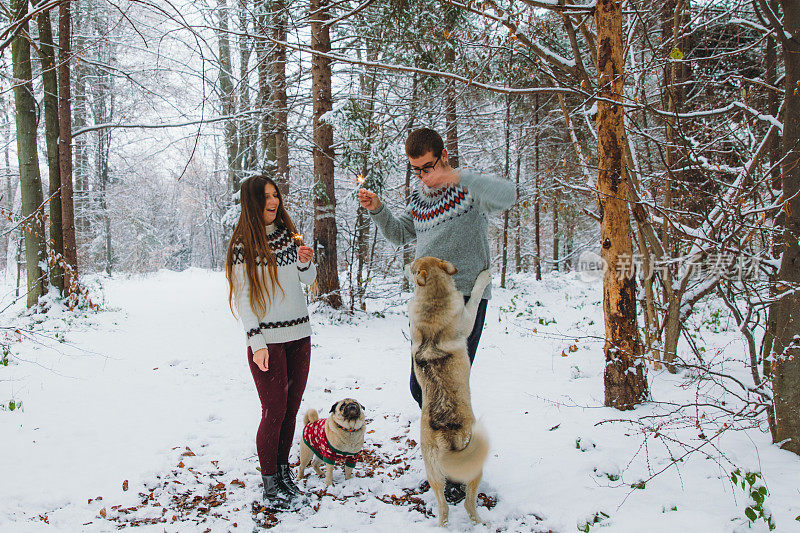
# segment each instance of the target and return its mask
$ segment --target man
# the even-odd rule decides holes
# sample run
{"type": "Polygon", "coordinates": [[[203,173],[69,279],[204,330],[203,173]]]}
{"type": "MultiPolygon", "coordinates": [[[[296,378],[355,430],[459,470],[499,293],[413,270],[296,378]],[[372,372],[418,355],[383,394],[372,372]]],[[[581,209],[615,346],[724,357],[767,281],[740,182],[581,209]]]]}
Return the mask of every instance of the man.
{"type": "MultiPolygon", "coordinates": [[[[399,217],[395,217],[373,192],[361,188],[358,193],[361,206],[369,210],[371,217],[387,240],[400,246],[416,239],[415,258],[432,256],[451,262],[457,269],[454,279],[457,288],[467,300],[478,274],[490,267],[490,251],[488,239],[488,214],[508,209],[516,199],[515,185],[511,181],[493,179],[470,171],[451,167],[441,136],[432,129],[422,128],[410,133],[406,141],[405,150],[412,169],[419,179],[412,188],[409,205],[399,217]]],[[[475,323],[467,343],[469,361],[473,362],[483,328],[488,300],[491,296],[491,285],[485,291],[479,306],[475,323]]],[[[445,494],[449,503],[458,503],[465,498],[464,486],[447,481],[445,494]]],[[[412,395],[421,408],[422,393],[411,366],[410,386],[412,395]]]]}

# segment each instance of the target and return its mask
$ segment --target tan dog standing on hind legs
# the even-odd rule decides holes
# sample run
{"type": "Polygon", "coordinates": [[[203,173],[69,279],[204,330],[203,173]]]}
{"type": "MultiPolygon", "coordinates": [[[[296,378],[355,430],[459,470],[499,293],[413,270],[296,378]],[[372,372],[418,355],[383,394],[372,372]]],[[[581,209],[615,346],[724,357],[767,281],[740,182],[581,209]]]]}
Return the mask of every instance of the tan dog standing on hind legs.
{"type": "Polygon", "coordinates": [[[491,281],[491,274],[487,269],[479,274],[466,305],[451,276],[457,272],[451,263],[432,257],[421,257],[412,263],[410,273],[416,285],[414,297],[409,305],[413,368],[423,394],[420,435],[422,453],[428,481],[437,499],[439,526],[447,525],[449,510],[444,493],[445,479],[467,483],[467,492],[464,505],[470,518],[477,523],[483,523],[476,510],[477,492],[489,447],[488,436],[477,424],[471,406],[469,383],[470,365],[467,353],[467,337],[472,330],[481,296],[491,281]]]}
{"type": "Polygon", "coordinates": [[[316,409],[309,409],[304,416],[304,427],[300,444],[300,454],[298,479],[305,478],[305,470],[310,464],[320,476],[324,475],[326,488],[333,483],[333,469],[335,464],[344,462],[345,478],[349,480],[364,443],[365,431],[365,420],[364,407],[354,399],[346,398],[331,406],[329,418],[320,419],[316,409]],[[319,465],[323,463],[327,464],[325,475],[319,465]]]}

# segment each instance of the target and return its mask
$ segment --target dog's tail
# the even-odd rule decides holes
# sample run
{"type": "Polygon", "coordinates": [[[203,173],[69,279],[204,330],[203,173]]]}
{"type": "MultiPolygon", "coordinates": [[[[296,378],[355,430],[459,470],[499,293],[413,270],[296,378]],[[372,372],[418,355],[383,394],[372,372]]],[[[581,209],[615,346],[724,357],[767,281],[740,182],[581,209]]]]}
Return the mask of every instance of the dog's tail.
{"type": "Polygon", "coordinates": [[[317,410],[312,408],[307,411],[304,415],[303,424],[304,426],[319,420],[319,416],[317,410]]]}
{"type": "Polygon", "coordinates": [[[476,478],[481,472],[489,450],[489,440],[488,435],[483,427],[477,423],[472,426],[472,437],[465,448],[458,451],[445,450],[441,452],[440,461],[447,478],[454,481],[466,483],[476,478]]]}

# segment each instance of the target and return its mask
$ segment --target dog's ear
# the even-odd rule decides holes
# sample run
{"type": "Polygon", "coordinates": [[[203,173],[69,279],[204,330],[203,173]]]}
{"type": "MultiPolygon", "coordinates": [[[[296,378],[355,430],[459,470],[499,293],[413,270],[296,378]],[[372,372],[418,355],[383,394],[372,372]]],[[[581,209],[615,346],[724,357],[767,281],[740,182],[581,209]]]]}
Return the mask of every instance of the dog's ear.
{"type": "Polygon", "coordinates": [[[338,404],[338,401],[331,406],[329,413],[334,413],[338,404]]]}
{"type": "Polygon", "coordinates": [[[419,271],[415,273],[414,278],[415,283],[420,286],[425,286],[426,282],[427,275],[427,271],[424,269],[420,269],[419,271]]]}
{"type": "Polygon", "coordinates": [[[365,406],[364,405],[359,403],[360,407],[361,407],[362,411],[365,410],[365,406]]]}
{"type": "Polygon", "coordinates": [[[453,264],[449,262],[444,260],[440,260],[439,263],[441,268],[448,274],[452,276],[458,272],[456,268],[453,264]]]}

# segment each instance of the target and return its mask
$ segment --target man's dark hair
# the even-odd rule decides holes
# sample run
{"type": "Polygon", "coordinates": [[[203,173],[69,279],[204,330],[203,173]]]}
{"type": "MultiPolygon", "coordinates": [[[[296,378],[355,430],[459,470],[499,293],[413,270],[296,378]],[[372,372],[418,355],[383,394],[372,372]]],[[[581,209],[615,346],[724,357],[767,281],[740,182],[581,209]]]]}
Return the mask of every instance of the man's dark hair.
{"type": "Polygon", "coordinates": [[[431,151],[434,157],[438,158],[441,156],[444,146],[441,136],[435,131],[429,128],[420,128],[413,131],[409,134],[405,144],[406,153],[409,157],[416,158],[420,157],[431,151]]]}

